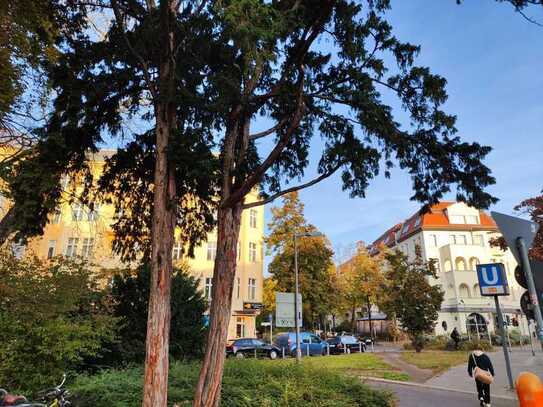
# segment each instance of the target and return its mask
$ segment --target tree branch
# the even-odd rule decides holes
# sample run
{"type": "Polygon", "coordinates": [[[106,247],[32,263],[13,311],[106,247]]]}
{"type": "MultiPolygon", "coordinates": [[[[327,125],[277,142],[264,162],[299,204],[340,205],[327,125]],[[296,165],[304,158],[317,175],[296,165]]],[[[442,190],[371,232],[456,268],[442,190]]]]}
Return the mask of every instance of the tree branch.
{"type": "Polygon", "coordinates": [[[231,194],[221,205],[223,207],[228,207],[241,200],[260,180],[264,174],[278,158],[286,146],[290,138],[300,123],[305,105],[303,101],[303,95],[304,73],[303,67],[300,67],[298,90],[298,94],[296,104],[296,109],[292,117],[291,123],[276,145],[259,167],[255,169],[251,175],[247,178],[242,186],[231,194]]]}
{"type": "Polygon", "coordinates": [[[244,204],[241,208],[246,209],[258,206],[264,205],[273,201],[279,197],[289,193],[301,190],[316,184],[334,174],[341,166],[341,164],[338,164],[330,171],[324,173],[310,181],[278,192],[265,199],[255,202],[244,204]]]}
{"type": "Polygon", "coordinates": [[[257,133],[250,135],[249,136],[249,140],[255,140],[261,138],[262,138],[275,132],[286,124],[288,120],[289,119],[285,118],[281,120],[281,121],[271,128],[267,130],[257,133]]]}
{"type": "MultiPolygon", "coordinates": [[[[128,48],[133,55],[139,60],[141,65],[142,65],[143,73],[149,89],[154,100],[158,99],[156,89],[149,73],[148,65],[144,58],[134,49],[127,36],[126,31],[124,25],[124,21],[118,6],[117,0],[113,0],[111,2],[116,20],[120,28],[128,48]]],[[[148,0],[148,6],[154,4],[154,0],[148,0]]]]}

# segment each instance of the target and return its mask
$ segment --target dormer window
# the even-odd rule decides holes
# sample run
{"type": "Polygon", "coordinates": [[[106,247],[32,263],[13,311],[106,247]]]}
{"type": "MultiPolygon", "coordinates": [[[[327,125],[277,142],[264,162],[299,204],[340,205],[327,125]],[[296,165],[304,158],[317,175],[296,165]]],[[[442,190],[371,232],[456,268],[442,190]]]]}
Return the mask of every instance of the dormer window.
{"type": "Polygon", "coordinates": [[[460,215],[450,215],[449,218],[449,222],[452,224],[465,224],[465,221],[464,216],[460,215]]]}
{"type": "Polygon", "coordinates": [[[402,233],[402,235],[406,234],[409,228],[409,223],[405,223],[402,229],[401,235],[402,233]]]}
{"type": "Polygon", "coordinates": [[[414,228],[418,228],[421,224],[421,217],[418,217],[415,222],[414,227],[414,228]]]}
{"type": "Polygon", "coordinates": [[[478,216],[474,215],[470,215],[466,216],[466,223],[469,224],[479,224],[479,221],[478,216]]]}

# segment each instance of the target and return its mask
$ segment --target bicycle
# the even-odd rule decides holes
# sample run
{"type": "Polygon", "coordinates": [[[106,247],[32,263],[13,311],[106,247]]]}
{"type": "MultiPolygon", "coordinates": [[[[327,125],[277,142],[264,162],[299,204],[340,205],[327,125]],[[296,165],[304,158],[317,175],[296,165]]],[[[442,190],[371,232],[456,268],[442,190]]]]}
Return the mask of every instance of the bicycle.
{"type": "Polygon", "coordinates": [[[11,396],[5,389],[0,389],[0,406],[31,407],[68,407],[72,405],[67,399],[70,395],[69,391],[63,387],[66,380],[66,374],[64,374],[62,381],[60,384],[52,388],[38,392],[38,398],[39,402],[30,402],[23,396],[11,396]],[[4,403],[6,399],[8,403],[4,403]]]}

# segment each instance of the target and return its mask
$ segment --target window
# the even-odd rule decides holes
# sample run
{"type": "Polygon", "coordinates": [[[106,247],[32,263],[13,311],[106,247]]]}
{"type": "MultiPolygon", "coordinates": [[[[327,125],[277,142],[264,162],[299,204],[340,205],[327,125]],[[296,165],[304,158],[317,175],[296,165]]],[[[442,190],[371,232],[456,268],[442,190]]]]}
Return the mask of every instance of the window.
{"type": "Polygon", "coordinates": [[[172,251],[172,259],[175,260],[180,260],[182,257],[182,246],[180,241],[175,241],[172,251]]]}
{"type": "Polygon", "coordinates": [[[81,204],[77,203],[72,206],[72,220],[75,221],[81,221],[83,218],[83,207],[81,204]]]}
{"type": "Polygon", "coordinates": [[[241,298],[240,297],[240,292],[241,280],[238,276],[237,281],[237,299],[241,298]]]}
{"type": "Polygon", "coordinates": [[[451,235],[449,236],[450,242],[450,244],[454,244],[452,245],[456,244],[456,237],[455,235],[451,235]]]}
{"type": "Polygon", "coordinates": [[[466,218],[466,223],[469,224],[478,224],[478,216],[474,215],[467,215],[466,218]]]}
{"type": "Polygon", "coordinates": [[[461,245],[465,245],[467,244],[467,240],[465,235],[457,235],[456,239],[457,243],[457,244],[461,245]]]}
{"type": "Polygon", "coordinates": [[[250,242],[249,243],[249,261],[252,262],[256,262],[257,252],[256,243],[250,242]]]}
{"type": "Polygon", "coordinates": [[[473,235],[473,244],[476,245],[483,246],[483,236],[481,235],[473,235]]]}
{"type": "Polygon", "coordinates": [[[208,242],[207,245],[207,260],[210,261],[214,261],[216,257],[216,251],[217,247],[216,246],[216,242],[208,242]]]}
{"type": "Polygon", "coordinates": [[[257,228],[257,211],[254,209],[250,209],[249,215],[249,219],[250,227],[253,228],[257,228]]]}
{"type": "Polygon", "coordinates": [[[421,224],[421,217],[418,217],[415,222],[414,224],[414,228],[418,228],[421,224]]]}
{"type": "Polygon", "coordinates": [[[460,215],[450,215],[449,218],[449,222],[452,224],[463,224],[465,223],[464,216],[460,215]]]}
{"type": "Polygon", "coordinates": [[[82,257],[87,258],[93,257],[92,256],[92,255],[94,248],[94,238],[84,238],[82,244],[82,254],[81,252],[82,257]]]}
{"type": "Polygon", "coordinates": [[[409,228],[409,223],[405,223],[402,229],[401,233],[402,235],[406,234],[409,228]]]}
{"type": "Polygon", "coordinates": [[[463,271],[466,270],[466,263],[465,259],[461,257],[457,257],[455,260],[455,269],[459,271],[463,271]]]}
{"type": "Polygon", "coordinates": [[[256,279],[254,278],[249,278],[248,281],[248,298],[251,300],[255,300],[256,298],[256,279]]]}
{"type": "Polygon", "coordinates": [[[209,301],[211,301],[212,297],[212,278],[210,277],[206,277],[205,280],[204,298],[205,298],[209,301]]]}
{"type": "Polygon", "coordinates": [[[429,237],[429,243],[431,247],[437,247],[437,235],[433,234],[430,234],[429,237]]]}
{"type": "Polygon", "coordinates": [[[244,319],[241,317],[237,317],[236,320],[236,337],[244,337],[245,335],[245,328],[244,319]]]}
{"type": "Polygon", "coordinates": [[[87,215],[87,220],[90,221],[97,221],[99,217],[100,205],[98,204],[94,204],[92,210],[89,209],[89,211],[87,215]]]}
{"type": "Polygon", "coordinates": [[[69,238],[67,243],[65,255],[68,257],[73,257],[77,255],[77,248],[79,240],[78,238],[69,238]]]}
{"type": "Polygon", "coordinates": [[[475,257],[472,257],[470,260],[470,268],[473,272],[474,271],[476,270],[476,266],[481,263],[480,262],[479,259],[475,257]]]}
{"type": "Polygon", "coordinates": [[[63,175],[61,178],[61,186],[63,190],[67,190],[70,184],[70,177],[67,175],[63,175]]]}
{"type": "Polygon", "coordinates": [[[61,210],[57,208],[56,208],[53,214],[52,221],[53,224],[57,224],[60,223],[62,216],[61,210]]]}
{"type": "Polygon", "coordinates": [[[462,298],[468,298],[472,297],[470,295],[469,287],[465,284],[461,284],[459,287],[459,296],[462,298]]]}
{"type": "Polygon", "coordinates": [[[439,274],[440,272],[440,263],[438,258],[429,258],[430,262],[432,262],[435,270],[436,274],[439,274]]]}
{"type": "Polygon", "coordinates": [[[51,240],[48,242],[47,259],[50,259],[54,257],[56,248],[56,240],[51,240]]]}

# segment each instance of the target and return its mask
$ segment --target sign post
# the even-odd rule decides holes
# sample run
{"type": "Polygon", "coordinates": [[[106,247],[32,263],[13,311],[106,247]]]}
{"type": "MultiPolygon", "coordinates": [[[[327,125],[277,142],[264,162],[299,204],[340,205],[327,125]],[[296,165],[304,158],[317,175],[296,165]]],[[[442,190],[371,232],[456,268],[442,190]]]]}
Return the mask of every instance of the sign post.
{"type": "Polygon", "coordinates": [[[534,306],[534,315],[537,326],[539,338],[543,346],[543,318],[535,285],[530,262],[528,256],[528,250],[531,246],[539,228],[539,224],[527,220],[495,212],[490,213],[498,226],[507,244],[518,263],[521,267],[527,284],[531,302],[534,306]]]}
{"type": "Polygon", "coordinates": [[[492,263],[490,264],[485,264],[477,265],[477,274],[479,282],[480,291],[482,296],[493,296],[495,301],[496,311],[498,319],[498,323],[502,340],[502,346],[504,354],[508,379],[510,388],[514,389],[509,351],[507,347],[507,340],[504,321],[499,302],[499,296],[504,296],[509,295],[509,289],[504,265],[501,263],[492,263]]]}

